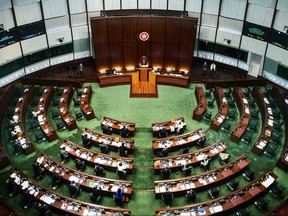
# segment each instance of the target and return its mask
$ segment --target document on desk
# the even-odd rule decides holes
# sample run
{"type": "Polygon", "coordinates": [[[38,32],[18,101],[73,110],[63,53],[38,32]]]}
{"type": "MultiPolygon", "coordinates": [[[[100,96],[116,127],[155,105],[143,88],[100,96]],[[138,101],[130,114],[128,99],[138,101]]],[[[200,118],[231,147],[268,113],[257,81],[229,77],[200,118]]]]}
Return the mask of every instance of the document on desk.
{"type": "Polygon", "coordinates": [[[274,184],[272,183],[276,180],[271,176],[269,174],[269,176],[266,180],[261,183],[264,187],[268,188],[271,184],[274,184]]]}
{"type": "Polygon", "coordinates": [[[204,154],[198,154],[200,155],[196,156],[196,159],[199,161],[203,160],[206,155],[204,154]]]}
{"type": "Polygon", "coordinates": [[[77,183],[78,183],[79,180],[80,179],[74,176],[70,176],[69,179],[69,181],[73,181],[77,183]]]}
{"type": "Polygon", "coordinates": [[[44,195],[40,197],[40,201],[41,200],[49,205],[50,205],[55,202],[55,200],[51,198],[51,197],[47,195],[44,195]]]}

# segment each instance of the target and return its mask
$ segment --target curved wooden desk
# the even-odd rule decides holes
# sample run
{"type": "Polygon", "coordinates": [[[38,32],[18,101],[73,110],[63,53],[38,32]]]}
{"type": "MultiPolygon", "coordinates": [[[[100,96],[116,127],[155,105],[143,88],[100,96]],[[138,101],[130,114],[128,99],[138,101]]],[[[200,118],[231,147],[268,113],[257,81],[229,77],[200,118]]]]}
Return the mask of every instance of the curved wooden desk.
{"type": "Polygon", "coordinates": [[[266,215],[263,216],[287,216],[288,208],[288,199],[286,199],[273,209],[270,211],[264,214],[266,215]]]}
{"type": "Polygon", "coordinates": [[[72,169],[71,168],[60,163],[54,160],[46,154],[42,153],[40,157],[37,160],[38,163],[42,165],[46,172],[51,174],[57,170],[59,170],[61,178],[67,182],[73,181],[82,186],[82,188],[86,189],[87,191],[91,191],[95,184],[96,185],[100,185],[103,193],[109,196],[113,196],[119,187],[123,189],[126,196],[131,197],[132,191],[132,182],[130,181],[116,180],[95,176],[91,175],[72,169]]]}
{"type": "Polygon", "coordinates": [[[131,84],[131,73],[127,72],[120,72],[122,73],[116,75],[108,74],[110,75],[104,74],[98,74],[99,78],[99,83],[100,87],[105,87],[119,85],[131,84]]]}
{"type": "Polygon", "coordinates": [[[10,176],[15,178],[17,183],[19,180],[19,184],[18,184],[20,191],[24,192],[27,189],[31,188],[33,193],[34,199],[41,203],[45,203],[52,207],[56,214],[61,214],[65,213],[73,215],[81,215],[87,216],[96,214],[100,216],[113,216],[117,213],[122,216],[131,215],[131,211],[128,209],[118,208],[114,208],[105,206],[97,205],[80,201],[72,198],[61,195],[51,190],[45,188],[41,185],[33,180],[27,177],[20,169],[16,169],[10,176]],[[36,186],[40,190],[38,192],[30,187],[36,186]]]}
{"type": "Polygon", "coordinates": [[[79,146],[70,141],[66,140],[64,140],[64,141],[60,147],[60,148],[64,147],[67,152],[74,158],[78,158],[85,161],[89,164],[94,166],[98,164],[102,165],[106,169],[110,171],[114,171],[115,172],[117,168],[117,163],[121,161],[126,167],[128,173],[132,173],[134,159],[132,158],[121,157],[113,156],[96,152],[87,149],[79,146]]]}
{"type": "Polygon", "coordinates": [[[282,112],[285,128],[285,143],[281,152],[279,159],[276,164],[276,166],[286,171],[288,170],[288,101],[287,90],[281,89],[279,87],[273,86],[272,91],[272,95],[276,102],[278,107],[282,112]]]}
{"type": "Polygon", "coordinates": [[[182,117],[178,118],[172,119],[171,120],[163,122],[158,122],[152,123],[152,133],[153,137],[157,137],[157,135],[160,129],[160,124],[163,127],[165,127],[169,135],[175,133],[177,133],[177,126],[179,121],[184,122],[183,130],[184,129],[185,131],[186,126],[185,119],[182,117]]]}
{"type": "Polygon", "coordinates": [[[198,87],[196,86],[195,90],[195,94],[197,101],[198,104],[196,108],[194,110],[192,119],[193,118],[195,120],[200,121],[202,116],[205,112],[207,107],[207,102],[206,97],[204,91],[202,87],[198,87]]]}
{"type": "Polygon", "coordinates": [[[216,100],[218,107],[218,112],[214,117],[211,123],[211,129],[215,131],[219,131],[218,130],[221,126],[225,120],[227,116],[229,110],[227,100],[223,90],[221,87],[215,86],[214,92],[214,96],[216,99],[216,100]]]}
{"type": "Polygon", "coordinates": [[[90,101],[92,93],[92,89],[91,84],[90,86],[86,86],[83,91],[82,94],[80,101],[80,106],[83,113],[87,120],[91,120],[91,119],[95,118],[94,111],[90,104],[90,101]]]}
{"type": "Polygon", "coordinates": [[[77,128],[77,125],[75,120],[71,113],[69,111],[69,107],[71,100],[73,96],[73,89],[70,85],[69,87],[65,87],[62,94],[60,98],[59,105],[60,114],[62,119],[65,123],[67,126],[69,130],[73,130],[77,128]]]}
{"type": "Polygon", "coordinates": [[[23,213],[14,208],[9,204],[1,198],[0,199],[0,209],[1,215],[6,216],[26,216],[23,213]]]}
{"type": "Polygon", "coordinates": [[[235,127],[233,129],[230,136],[230,140],[236,143],[237,143],[245,132],[249,124],[250,118],[250,109],[248,101],[240,87],[234,87],[233,90],[233,96],[236,101],[237,106],[239,111],[241,114],[239,121],[235,127]]]}
{"type": "Polygon", "coordinates": [[[128,128],[128,129],[130,133],[129,135],[132,136],[134,136],[135,132],[135,123],[131,122],[123,121],[121,121],[104,116],[102,122],[101,121],[101,126],[103,126],[105,125],[112,129],[112,132],[115,133],[120,133],[120,130],[124,125],[129,127],[128,128]]]}
{"type": "Polygon", "coordinates": [[[255,142],[252,148],[251,152],[258,155],[261,155],[264,151],[269,141],[273,131],[273,121],[274,123],[273,116],[273,112],[269,102],[267,98],[264,93],[260,87],[254,87],[252,91],[252,94],[260,110],[262,118],[262,127],[260,135],[255,142]]]}
{"type": "Polygon", "coordinates": [[[41,129],[48,139],[51,142],[57,139],[57,135],[55,130],[52,126],[50,122],[48,120],[47,111],[48,113],[49,106],[54,95],[54,88],[51,86],[47,86],[44,90],[41,96],[40,96],[36,111],[40,113],[37,115],[39,124],[41,129]],[[46,119],[45,121],[41,121],[41,114],[46,119]]]}
{"type": "Polygon", "coordinates": [[[189,146],[193,146],[197,140],[204,139],[206,135],[205,134],[202,130],[202,128],[201,128],[194,131],[184,134],[168,138],[166,138],[156,139],[152,140],[152,144],[154,153],[158,151],[168,147],[170,152],[175,151],[183,147],[189,146]]]}
{"type": "Polygon", "coordinates": [[[251,160],[247,158],[246,154],[242,154],[241,156],[234,160],[216,169],[196,175],[183,178],[167,180],[158,181],[154,181],[154,189],[156,198],[160,198],[163,193],[166,192],[166,188],[168,187],[170,192],[171,192],[175,195],[184,195],[188,191],[192,189],[196,191],[204,190],[205,189],[216,185],[242,172],[248,167],[251,162],[251,160]]]}
{"type": "Polygon", "coordinates": [[[244,187],[225,196],[224,196],[204,202],[190,205],[172,208],[160,208],[156,209],[156,216],[164,216],[168,214],[172,216],[179,216],[183,214],[188,215],[196,215],[194,216],[203,215],[225,215],[231,213],[236,208],[238,208],[248,202],[252,202],[252,201],[260,196],[268,190],[270,186],[274,183],[277,178],[277,176],[269,170],[253,181],[244,187]]]}
{"type": "Polygon", "coordinates": [[[87,136],[94,144],[98,145],[103,142],[110,147],[108,148],[111,149],[113,151],[118,151],[119,147],[124,143],[125,147],[130,152],[128,153],[133,153],[134,145],[134,140],[130,138],[127,138],[117,137],[105,134],[100,133],[96,131],[92,130],[88,128],[85,128],[85,131],[82,132],[82,136],[87,135],[87,136]]]}
{"type": "Polygon", "coordinates": [[[21,138],[23,138],[23,143],[21,141],[20,145],[22,146],[23,150],[26,154],[29,154],[35,151],[35,149],[29,136],[25,131],[25,119],[28,108],[29,105],[36,92],[34,86],[29,86],[27,87],[26,87],[18,100],[18,101],[15,107],[14,114],[15,116],[18,115],[19,122],[20,123],[12,125],[14,126],[14,131],[16,131],[17,132],[16,139],[21,138]]]}
{"type": "Polygon", "coordinates": [[[185,154],[169,157],[159,158],[155,158],[153,159],[154,163],[154,170],[155,174],[159,174],[162,169],[166,167],[171,169],[172,172],[175,172],[181,170],[184,164],[188,165],[197,166],[199,165],[201,161],[203,161],[205,156],[210,156],[208,157],[213,158],[215,157],[221,152],[225,151],[227,148],[227,146],[223,144],[223,141],[218,141],[216,143],[205,148],[200,149],[197,151],[185,154]]]}

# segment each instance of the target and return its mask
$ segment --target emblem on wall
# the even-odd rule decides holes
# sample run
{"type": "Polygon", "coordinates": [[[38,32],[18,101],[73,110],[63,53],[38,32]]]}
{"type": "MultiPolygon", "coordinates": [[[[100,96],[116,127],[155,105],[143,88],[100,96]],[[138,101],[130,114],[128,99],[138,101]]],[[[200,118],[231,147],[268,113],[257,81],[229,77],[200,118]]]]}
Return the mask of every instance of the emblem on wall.
{"type": "Polygon", "coordinates": [[[139,35],[140,40],[145,41],[147,41],[149,38],[149,34],[146,32],[141,32],[139,35]]]}

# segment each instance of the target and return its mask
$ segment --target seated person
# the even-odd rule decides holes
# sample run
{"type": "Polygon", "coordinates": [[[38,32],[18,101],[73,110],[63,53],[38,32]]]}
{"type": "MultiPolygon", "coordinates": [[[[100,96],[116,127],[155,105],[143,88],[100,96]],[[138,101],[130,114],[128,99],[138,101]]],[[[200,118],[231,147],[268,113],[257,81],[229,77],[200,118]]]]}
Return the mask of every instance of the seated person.
{"type": "Polygon", "coordinates": [[[130,137],[129,136],[130,132],[127,125],[124,125],[120,130],[120,136],[124,138],[130,137]]]}
{"type": "Polygon", "coordinates": [[[82,171],[84,170],[86,165],[85,161],[82,160],[78,158],[75,160],[75,165],[77,170],[82,171]]]}
{"type": "Polygon", "coordinates": [[[165,127],[161,126],[159,131],[158,134],[158,138],[166,138],[168,134],[167,129],[165,127]]]}
{"type": "Polygon", "coordinates": [[[34,161],[34,163],[32,165],[34,171],[34,175],[36,179],[39,179],[44,177],[44,171],[45,171],[37,161],[34,161]]]}
{"type": "Polygon", "coordinates": [[[53,189],[56,189],[57,188],[59,184],[62,179],[60,176],[60,171],[57,169],[54,173],[53,171],[52,178],[52,185],[53,189]]]}
{"type": "Polygon", "coordinates": [[[70,193],[70,197],[75,198],[77,195],[78,194],[82,191],[81,190],[80,186],[73,181],[68,184],[68,188],[70,193]]]}
{"type": "Polygon", "coordinates": [[[65,163],[68,158],[69,158],[69,154],[65,149],[65,147],[63,147],[60,149],[60,153],[61,163],[65,163]]]}
{"type": "Polygon", "coordinates": [[[119,155],[122,157],[127,157],[128,155],[128,150],[125,146],[124,143],[122,143],[118,150],[119,155]]]}
{"type": "Polygon", "coordinates": [[[10,198],[12,196],[17,192],[18,186],[15,181],[15,178],[11,177],[10,176],[8,182],[7,186],[10,198]]]}
{"type": "Polygon", "coordinates": [[[179,135],[184,133],[184,129],[185,123],[182,121],[177,121],[175,127],[176,127],[176,131],[178,135],[179,135]]]}
{"type": "Polygon", "coordinates": [[[99,144],[99,145],[101,153],[106,154],[108,154],[109,148],[110,147],[106,144],[102,142],[99,144]]]}
{"type": "Polygon", "coordinates": [[[112,129],[110,128],[106,125],[101,125],[102,130],[104,134],[109,134],[107,135],[112,134],[112,129]]]}
{"type": "Polygon", "coordinates": [[[118,188],[118,189],[114,195],[113,196],[115,202],[117,207],[121,207],[122,204],[125,198],[124,190],[122,188],[118,188]]]}
{"type": "Polygon", "coordinates": [[[14,153],[16,156],[23,152],[22,146],[16,141],[12,143],[14,149],[14,153]]]}
{"type": "Polygon", "coordinates": [[[164,179],[168,179],[170,175],[172,172],[170,168],[165,167],[165,168],[161,170],[161,174],[163,178],[164,179]]]}
{"type": "Polygon", "coordinates": [[[185,195],[187,199],[188,199],[190,203],[194,203],[194,202],[196,198],[196,194],[192,189],[188,191],[187,191],[186,195],[185,195]]]}
{"type": "Polygon", "coordinates": [[[169,191],[169,189],[170,188],[166,187],[166,190],[161,196],[163,200],[167,207],[168,208],[170,208],[171,203],[174,197],[173,193],[169,191]]]}
{"type": "Polygon", "coordinates": [[[34,194],[37,193],[39,193],[39,188],[34,185],[33,185],[29,187],[24,191],[24,200],[25,204],[24,209],[27,209],[32,203],[34,198],[34,194]]]}
{"type": "Polygon", "coordinates": [[[101,165],[97,164],[96,163],[94,170],[95,175],[98,176],[103,176],[104,169],[101,165]]]}
{"type": "Polygon", "coordinates": [[[43,203],[38,202],[34,204],[35,208],[41,212],[40,215],[47,216],[51,214],[51,212],[50,208],[48,204],[44,203],[43,203]]]}
{"type": "Polygon", "coordinates": [[[95,185],[92,189],[92,192],[90,194],[90,199],[93,203],[97,203],[101,197],[102,193],[102,190],[100,186],[99,185],[95,185]]]}
{"type": "Polygon", "coordinates": [[[87,134],[86,134],[82,136],[82,142],[84,147],[86,148],[90,148],[91,147],[91,143],[92,143],[90,139],[89,139],[87,134]]]}
{"type": "Polygon", "coordinates": [[[118,177],[122,180],[124,180],[126,176],[127,172],[126,167],[120,160],[117,164],[117,168],[116,172],[118,175],[118,177]]]}
{"type": "Polygon", "coordinates": [[[167,157],[169,152],[169,147],[167,147],[160,150],[161,151],[156,152],[155,156],[158,157],[167,157]]]}
{"type": "Polygon", "coordinates": [[[186,176],[190,176],[192,171],[193,171],[193,166],[190,165],[188,166],[185,164],[182,169],[182,170],[185,175],[186,176]]]}
{"type": "Polygon", "coordinates": [[[200,162],[200,167],[204,168],[204,169],[208,170],[210,166],[210,162],[208,162],[212,159],[210,157],[206,156],[203,161],[200,162]]]}

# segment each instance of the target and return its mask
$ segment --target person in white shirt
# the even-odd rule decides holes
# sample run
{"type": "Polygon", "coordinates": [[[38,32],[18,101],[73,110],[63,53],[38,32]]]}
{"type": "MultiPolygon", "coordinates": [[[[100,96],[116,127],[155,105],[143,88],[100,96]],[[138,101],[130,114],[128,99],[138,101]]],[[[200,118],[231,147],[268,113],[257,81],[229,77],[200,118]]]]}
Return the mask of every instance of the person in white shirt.
{"type": "Polygon", "coordinates": [[[210,66],[210,70],[213,76],[214,73],[215,75],[216,69],[216,64],[214,63],[213,62],[210,66]]]}

